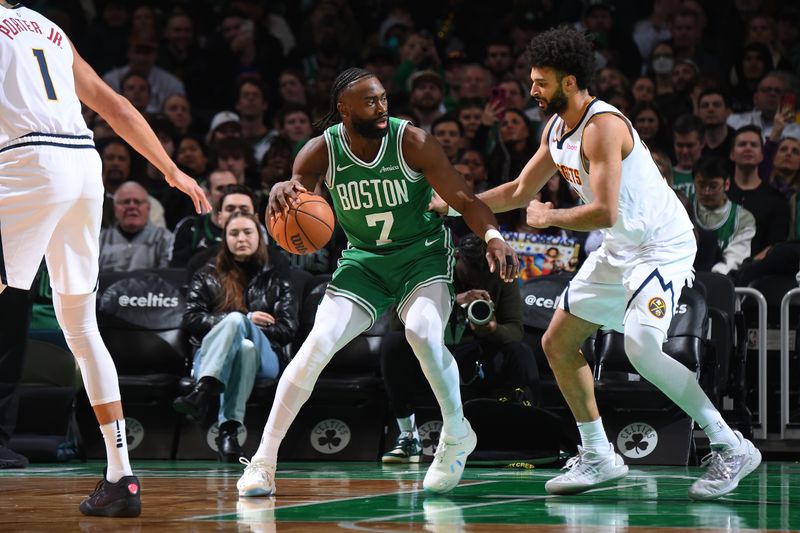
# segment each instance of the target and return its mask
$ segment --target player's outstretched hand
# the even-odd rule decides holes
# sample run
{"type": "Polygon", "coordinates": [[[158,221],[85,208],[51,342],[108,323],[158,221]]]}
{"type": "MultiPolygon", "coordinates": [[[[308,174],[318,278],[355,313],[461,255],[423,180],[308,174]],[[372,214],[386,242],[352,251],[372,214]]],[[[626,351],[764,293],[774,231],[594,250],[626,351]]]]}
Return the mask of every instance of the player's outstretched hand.
{"type": "Polygon", "coordinates": [[[491,272],[495,272],[498,268],[501,278],[506,282],[512,282],[518,277],[520,265],[516,252],[501,238],[492,238],[487,244],[486,258],[491,272]]]}
{"type": "Polygon", "coordinates": [[[204,190],[199,186],[195,180],[180,170],[176,170],[174,174],[165,176],[167,183],[172,187],[177,188],[190,197],[194,205],[195,211],[199,214],[204,214],[212,212],[212,207],[206,196],[204,190]]]}
{"type": "Polygon", "coordinates": [[[300,192],[308,192],[306,188],[296,181],[290,180],[275,184],[270,191],[267,214],[267,218],[270,219],[280,213],[284,213],[292,203],[296,200],[297,196],[300,192]]]}
{"type": "Polygon", "coordinates": [[[434,191],[430,202],[428,206],[428,211],[433,211],[443,216],[447,214],[449,210],[448,204],[434,191]]]}

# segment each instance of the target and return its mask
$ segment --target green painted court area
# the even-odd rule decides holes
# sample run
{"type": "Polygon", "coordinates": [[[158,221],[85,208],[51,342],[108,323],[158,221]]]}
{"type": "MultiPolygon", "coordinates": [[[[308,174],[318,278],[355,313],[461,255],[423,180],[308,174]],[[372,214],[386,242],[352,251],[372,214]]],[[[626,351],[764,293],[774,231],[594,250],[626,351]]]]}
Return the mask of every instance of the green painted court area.
{"type": "MultiPolygon", "coordinates": [[[[147,499],[148,488],[171,482],[183,492],[195,490],[205,499],[214,498],[217,504],[203,506],[208,512],[197,513],[198,508],[182,510],[180,505],[159,511],[161,523],[169,521],[171,530],[215,524],[225,531],[234,521],[240,526],[272,522],[280,529],[297,522],[325,525],[329,528],[368,531],[406,530],[487,531],[495,524],[498,531],[521,530],[530,525],[555,526],[556,530],[574,530],[591,525],[602,530],[633,528],[704,528],[731,530],[800,530],[800,463],[765,463],[741,483],[738,490],[719,501],[704,503],[690,501],[686,495],[687,487],[702,470],[694,467],[635,467],[623,481],[576,496],[548,496],[543,485],[557,470],[468,467],[462,484],[446,497],[431,497],[420,489],[427,465],[381,465],[377,463],[314,462],[281,464],[278,473],[278,497],[238,499],[234,489],[241,467],[210,462],[171,462],[139,461],[134,466],[142,481],[145,513],[157,503],[147,499]]],[[[37,466],[18,471],[0,471],[0,499],[5,500],[11,489],[23,479],[28,483],[47,480],[50,490],[62,484],[54,478],[73,478],[83,484],[103,467],[98,463],[37,466]]],[[[0,511],[0,522],[6,521],[6,511],[0,511]]],[[[192,494],[179,495],[191,499],[192,494]]]]}

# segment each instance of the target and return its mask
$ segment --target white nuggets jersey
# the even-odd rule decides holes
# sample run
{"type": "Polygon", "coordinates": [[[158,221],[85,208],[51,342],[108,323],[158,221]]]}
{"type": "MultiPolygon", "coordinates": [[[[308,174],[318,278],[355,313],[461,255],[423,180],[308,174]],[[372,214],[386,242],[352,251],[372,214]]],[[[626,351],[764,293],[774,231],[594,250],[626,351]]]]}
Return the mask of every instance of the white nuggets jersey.
{"type": "Polygon", "coordinates": [[[81,106],[75,91],[73,71],[73,52],[67,37],[57,25],[36,12],[21,6],[10,8],[0,6],[0,76],[2,83],[0,94],[0,149],[10,141],[35,132],[52,135],[92,136],[81,114],[81,106]]]}
{"type": "Polygon", "coordinates": [[[650,248],[673,240],[683,235],[691,235],[693,226],[683,206],[661,175],[646,146],[640,139],[636,131],[618,109],[605,102],[594,99],[589,104],[576,127],[568,131],[562,118],[557,116],[553,121],[548,131],[547,140],[551,155],[561,174],[585,203],[592,203],[594,196],[591,186],[591,175],[581,147],[583,130],[590,118],[600,113],[614,113],[626,122],[633,138],[633,150],[622,160],[622,167],[617,220],[612,227],[604,229],[604,246],[613,258],[623,261],[643,248],[650,248]]]}

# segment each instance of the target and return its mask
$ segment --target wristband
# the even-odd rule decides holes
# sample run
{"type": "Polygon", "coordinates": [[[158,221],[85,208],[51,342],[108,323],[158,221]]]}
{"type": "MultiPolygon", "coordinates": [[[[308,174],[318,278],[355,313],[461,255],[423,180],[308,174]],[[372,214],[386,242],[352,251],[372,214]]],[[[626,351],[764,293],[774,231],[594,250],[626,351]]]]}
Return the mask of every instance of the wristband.
{"type": "Polygon", "coordinates": [[[487,243],[492,239],[497,238],[505,242],[505,241],[502,235],[497,229],[492,228],[488,230],[487,230],[484,237],[485,242],[487,243]]]}
{"type": "Polygon", "coordinates": [[[460,217],[461,213],[456,210],[452,207],[448,205],[448,211],[446,215],[446,216],[453,217],[460,217]]]}

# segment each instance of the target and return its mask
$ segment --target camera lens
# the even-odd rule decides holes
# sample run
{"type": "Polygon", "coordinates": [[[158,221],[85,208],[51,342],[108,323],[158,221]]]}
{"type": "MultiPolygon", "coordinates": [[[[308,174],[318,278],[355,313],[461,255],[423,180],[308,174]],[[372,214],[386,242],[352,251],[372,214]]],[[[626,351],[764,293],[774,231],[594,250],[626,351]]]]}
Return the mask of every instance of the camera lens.
{"type": "Polygon", "coordinates": [[[484,325],[491,321],[493,314],[493,305],[491,302],[483,300],[476,300],[469,304],[467,311],[467,316],[471,323],[478,325],[484,325]]]}

